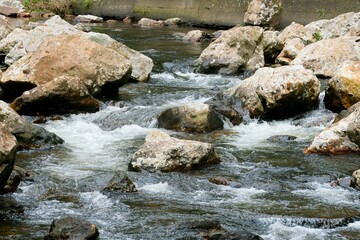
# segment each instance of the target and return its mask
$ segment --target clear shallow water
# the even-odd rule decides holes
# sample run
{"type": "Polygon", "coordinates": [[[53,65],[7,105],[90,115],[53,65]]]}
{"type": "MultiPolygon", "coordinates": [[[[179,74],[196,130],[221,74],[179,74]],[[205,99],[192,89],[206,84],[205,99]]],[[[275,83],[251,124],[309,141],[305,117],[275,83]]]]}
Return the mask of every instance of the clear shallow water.
{"type": "Polygon", "coordinates": [[[357,239],[360,232],[360,222],[356,221],[343,227],[335,226],[341,219],[360,215],[359,192],[346,187],[331,187],[329,183],[335,177],[341,178],[351,175],[352,171],[359,168],[359,155],[331,156],[303,155],[303,149],[310,144],[314,136],[324,128],[327,122],[319,121],[330,114],[321,107],[297,119],[268,122],[248,119],[244,124],[235,127],[227,122],[225,130],[208,134],[190,135],[168,131],[172,136],[214,143],[223,163],[199,171],[180,173],[129,173],[139,192],[131,194],[105,193],[101,191],[117,170],[126,170],[132,155],[143,142],[145,135],[157,127],[156,116],[163,110],[195,101],[205,102],[220,89],[232,86],[246,76],[227,77],[218,75],[205,75],[193,73],[190,64],[207,44],[185,44],[175,36],[175,32],[186,32],[191,29],[175,27],[152,29],[143,29],[126,24],[108,25],[93,25],[96,31],[104,32],[155,59],[156,66],[148,84],[128,84],[120,89],[118,99],[104,100],[102,110],[93,114],[70,115],[59,121],[49,121],[44,126],[64,139],[66,144],[50,150],[18,153],[18,164],[34,173],[34,182],[23,182],[14,197],[26,206],[24,216],[1,222],[0,229],[1,239],[41,239],[46,234],[53,219],[69,215],[81,217],[95,223],[100,229],[100,239],[184,239],[189,233],[175,229],[176,224],[193,220],[219,220],[224,228],[231,230],[243,228],[259,234],[265,239],[357,239]],[[270,142],[266,139],[279,133],[298,137],[295,141],[282,143],[270,142]],[[229,180],[230,186],[220,186],[210,183],[208,179],[215,176],[223,176],[229,180]]]}

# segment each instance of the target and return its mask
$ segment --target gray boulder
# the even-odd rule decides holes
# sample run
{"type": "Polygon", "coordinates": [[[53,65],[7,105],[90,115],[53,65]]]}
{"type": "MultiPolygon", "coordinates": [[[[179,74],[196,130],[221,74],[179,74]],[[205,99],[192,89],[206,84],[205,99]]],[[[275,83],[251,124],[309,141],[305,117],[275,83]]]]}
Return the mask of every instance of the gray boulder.
{"type": "Polygon", "coordinates": [[[185,132],[196,133],[201,133],[210,132],[214,130],[221,129],[223,128],[223,123],[219,116],[209,106],[209,105],[198,102],[194,102],[183,106],[181,106],[168,109],[160,114],[158,118],[158,127],[162,128],[185,132]]]}
{"type": "Polygon", "coordinates": [[[4,39],[4,38],[14,30],[14,28],[10,23],[5,16],[0,15],[0,40],[4,39]]]}
{"type": "Polygon", "coordinates": [[[202,168],[202,167],[220,163],[220,159],[211,144],[188,140],[181,140],[170,137],[167,133],[157,131],[153,131],[146,136],[145,143],[141,146],[139,150],[135,152],[129,166],[129,170],[138,171],[142,170],[167,172],[178,171],[185,171],[202,168]]]}
{"type": "Polygon", "coordinates": [[[202,52],[200,56],[194,63],[194,65],[198,72],[207,73],[234,74],[247,70],[253,71],[265,65],[264,58],[263,47],[262,42],[264,30],[260,27],[246,26],[248,27],[235,27],[224,32],[202,52]]]}
{"type": "Polygon", "coordinates": [[[0,120],[16,138],[20,149],[26,149],[35,148],[48,147],[60,144],[64,142],[61,138],[54,134],[49,132],[43,128],[39,126],[30,123],[9,107],[7,103],[0,101],[0,120]]]}
{"type": "Polygon", "coordinates": [[[16,152],[18,145],[15,137],[3,123],[1,123],[0,126],[0,194],[2,194],[7,191],[5,191],[5,187],[10,176],[13,170],[15,159],[16,152]]]}

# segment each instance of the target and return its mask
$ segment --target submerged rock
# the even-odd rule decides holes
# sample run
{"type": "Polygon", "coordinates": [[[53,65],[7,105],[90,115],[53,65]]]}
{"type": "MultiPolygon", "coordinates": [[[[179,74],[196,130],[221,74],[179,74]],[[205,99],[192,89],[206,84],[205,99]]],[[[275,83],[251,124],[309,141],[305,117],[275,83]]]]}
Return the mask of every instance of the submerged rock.
{"type": "Polygon", "coordinates": [[[10,176],[13,170],[15,159],[16,152],[18,145],[15,137],[3,123],[1,123],[0,126],[0,194],[2,194],[6,192],[5,187],[10,176]]]}
{"type": "Polygon", "coordinates": [[[99,233],[97,226],[87,221],[77,217],[66,217],[64,218],[53,221],[50,228],[49,234],[44,237],[45,240],[58,240],[69,239],[90,240],[94,240],[98,239],[99,233]]]}
{"type": "Polygon", "coordinates": [[[333,77],[340,66],[346,61],[355,61],[360,60],[360,47],[357,37],[342,37],[334,39],[329,39],[321,40],[315,43],[311,44],[307,46],[299,52],[295,59],[290,63],[293,65],[303,65],[305,68],[313,70],[316,75],[327,77],[333,77]]]}
{"type": "Polygon", "coordinates": [[[360,109],[359,107],[352,112],[352,113],[333,124],[329,127],[324,130],[319,134],[315,138],[310,146],[306,150],[305,148],[305,153],[333,154],[342,154],[352,152],[360,152],[360,109]]]}
{"type": "Polygon", "coordinates": [[[88,90],[78,77],[61,76],[56,78],[29,91],[25,91],[21,96],[16,98],[10,105],[12,108],[20,114],[31,115],[36,115],[40,114],[44,115],[72,113],[93,112],[98,111],[100,106],[98,101],[89,94],[88,90]]]}
{"type": "Polygon", "coordinates": [[[9,195],[2,195],[4,196],[0,196],[0,216],[3,220],[4,217],[11,217],[15,214],[20,214],[24,212],[24,207],[20,204],[12,197],[9,195]]]}
{"type": "Polygon", "coordinates": [[[223,129],[223,122],[217,114],[206,104],[195,102],[183,106],[171,108],[161,113],[158,119],[158,127],[168,129],[179,131],[194,133],[201,133],[210,132],[219,129],[223,129]]]}
{"type": "Polygon", "coordinates": [[[213,42],[203,51],[198,59],[193,63],[199,72],[206,73],[235,74],[247,70],[253,71],[263,66],[264,66],[264,56],[262,43],[263,34],[264,30],[260,27],[246,26],[248,27],[235,27],[222,33],[220,37],[213,42]]]}
{"type": "Polygon", "coordinates": [[[133,158],[129,165],[129,170],[138,171],[142,169],[150,171],[161,171],[165,172],[180,171],[184,171],[202,168],[202,167],[220,163],[220,159],[211,144],[187,140],[181,140],[170,137],[167,133],[157,131],[153,131],[146,136],[145,142],[138,151],[134,153],[133,158]]]}
{"type": "Polygon", "coordinates": [[[297,139],[297,137],[296,136],[286,135],[275,135],[270,137],[266,140],[272,142],[281,142],[279,143],[287,142],[291,142],[297,139]]]}
{"type": "Polygon", "coordinates": [[[252,0],[249,4],[246,12],[244,18],[244,23],[249,25],[269,27],[273,28],[277,26],[279,24],[282,10],[282,0],[252,0]]]}
{"type": "Polygon", "coordinates": [[[117,172],[116,172],[114,176],[107,185],[104,189],[105,191],[116,192],[129,192],[129,193],[133,192],[137,192],[137,190],[134,184],[124,172],[119,171],[117,172]]]}
{"type": "Polygon", "coordinates": [[[330,80],[327,89],[326,87],[325,97],[324,101],[327,108],[335,112],[339,112],[342,110],[348,109],[350,107],[354,104],[360,101],[360,61],[350,61],[344,63],[336,72],[335,76],[330,80]]]}
{"type": "Polygon", "coordinates": [[[240,100],[242,103],[242,108],[249,112],[250,117],[261,117],[269,119],[278,119],[292,117],[302,112],[310,110],[318,105],[318,98],[320,90],[320,82],[312,72],[312,71],[304,69],[302,66],[284,66],[277,68],[262,68],[255,72],[253,76],[242,81],[237,85],[227,90],[226,94],[240,100]]]}
{"type": "Polygon", "coordinates": [[[227,179],[223,177],[218,176],[216,177],[215,177],[208,179],[209,181],[210,182],[217,185],[229,185],[229,183],[227,179]]]}
{"type": "Polygon", "coordinates": [[[24,149],[37,148],[48,147],[60,144],[64,142],[61,138],[54,134],[49,132],[43,128],[39,126],[32,124],[27,121],[17,113],[4,102],[0,100],[0,120],[9,130],[16,138],[18,142],[19,149],[24,149]]]}

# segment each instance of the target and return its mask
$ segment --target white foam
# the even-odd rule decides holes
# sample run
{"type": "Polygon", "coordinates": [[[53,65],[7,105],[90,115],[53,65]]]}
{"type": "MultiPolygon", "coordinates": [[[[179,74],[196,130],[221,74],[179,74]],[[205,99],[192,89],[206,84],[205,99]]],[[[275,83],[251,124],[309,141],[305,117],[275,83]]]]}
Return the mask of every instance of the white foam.
{"type": "Polygon", "coordinates": [[[148,192],[146,193],[157,194],[157,193],[164,194],[170,194],[172,193],[172,189],[167,182],[159,182],[161,183],[151,184],[147,184],[143,186],[139,187],[137,187],[138,190],[148,192]]]}
{"type": "Polygon", "coordinates": [[[113,205],[112,201],[109,198],[98,191],[93,191],[95,192],[90,192],[80,193],[80,198],[83,203],[87,205],[91,206],[91,208],[104,209],[112,207],[113,205]]]}

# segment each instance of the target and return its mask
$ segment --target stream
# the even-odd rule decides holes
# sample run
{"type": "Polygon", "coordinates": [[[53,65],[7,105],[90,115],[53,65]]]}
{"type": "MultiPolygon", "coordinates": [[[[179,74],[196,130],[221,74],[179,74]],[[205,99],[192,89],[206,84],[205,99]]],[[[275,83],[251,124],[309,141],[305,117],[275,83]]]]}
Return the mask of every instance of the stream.
{"type": "Polygon", "coordinates": [[[155,64],[149,83],[130,83],[120,88],[117,99],[102,99],[102,106],[99,112],[91,114],[67,115],[61,120],[46,122],[43,126],[65,140],[65,144],[51,149],[22,151],[17,154],[17,165],[33,173],[33,181],[22,182],[18,191],[11,195],[26,208],[24,214],[0,221],[0,239],[42,239],[48,232],[53,219],[68,216],[78,216],[98,225],[101,240],[126,239],[194,239],[185,231],[173,227],[183,222],[207,220],[218,220],[224,228],[230,231],[245,229],[269,240],[295,239],[299,240],[336,239],[359,239],[360,231],[360,197],[360,192],[345,186],[329,186],[332,179],[350,177],[354,170],[359,169],[359,154],[333,156],[305,155],[302,150],[310,144],[314,136],[328,125],[334,116],[321,105],[315,110],[292,119],[267,122],[255,119],[247,119],[238,127],[225,122],[225,129],[207,134],[192,135],[163,130],[178,138],[196,140],[213,143],[222,160],[221,164],[190,172],[168,173],[128,172],[138,189],[138,193],[105,193],[101,191],[116,171],[126,171],[133,153],[143,144],[146,134],[157,128],[157,116],[166,109],[196,101],[205,102],[220,90],[228,88],[249,76],[245,74],[238,76],[207,75],[194,73],[190,65],[209,43],[196,44],[184,43],[178,33],[186,33],[193,28],[186,27],[141,28],[132,24],[118,23],[91,24],[93,31],[105,33],[132,48],[152,58],[155,64]],[[266,140],[273,135],[291,135],[297,137],[294,141],[274,142],[266,140]],[[221,175],[231,183],[227,186],[212,184],[207,179],[221,175]]]}

